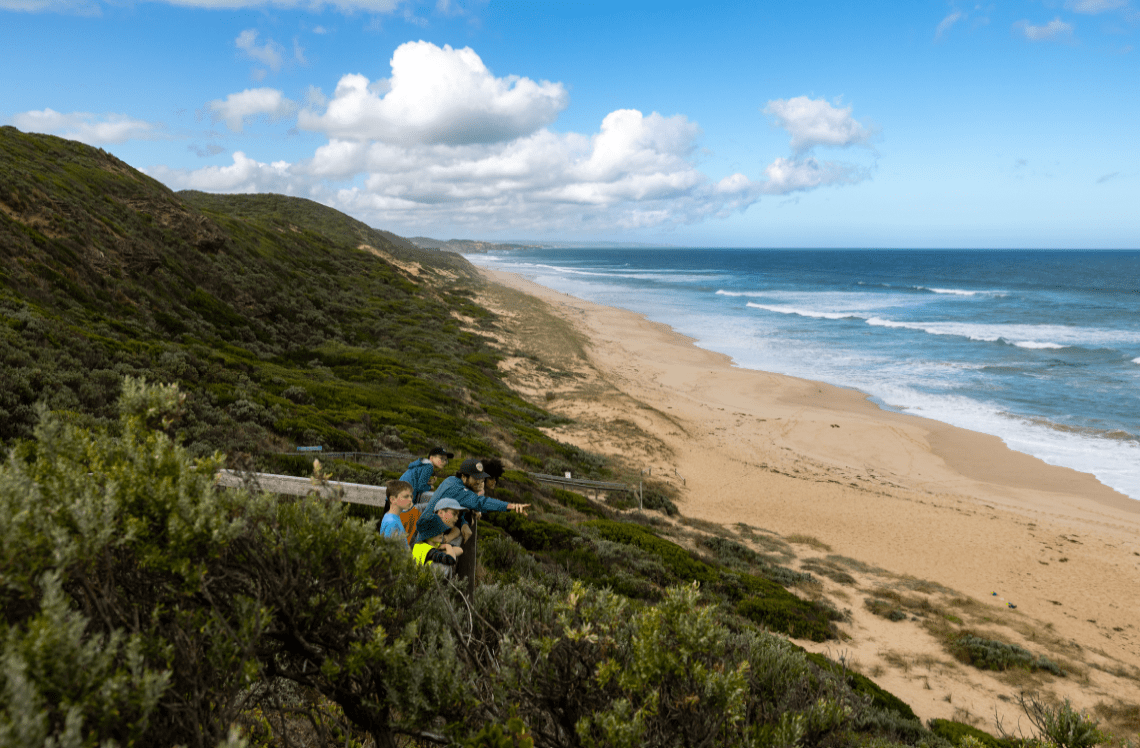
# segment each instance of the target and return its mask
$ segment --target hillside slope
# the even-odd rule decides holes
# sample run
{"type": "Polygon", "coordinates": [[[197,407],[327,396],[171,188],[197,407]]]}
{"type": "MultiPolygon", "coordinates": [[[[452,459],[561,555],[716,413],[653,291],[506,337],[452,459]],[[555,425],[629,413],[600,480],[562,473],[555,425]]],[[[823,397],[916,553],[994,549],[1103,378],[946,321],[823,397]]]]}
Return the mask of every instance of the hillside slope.
{"type": "Polygon", "coordinates": [[[552,420],[513,395],[495,375],[496,355],[484,333],[494,327],[492,316],[469,300],[474,269],[459,255],[425,250],[309,200],[275,195],[217,195],[172,191],[101,150],[50,136],[25,134],[6,126],[0,132],[0,361],[7,373],[0,385],[0,443],[29,434],[37,401],[84,422],[112,421],[123,374],[179,382],[188,395],[182,435],[193,451],[264,452],[304,443],[349,451],[384,447],[418,452],[439,441],[467,453],[490,453],[492,445],[534,447],[540,455],[589,471],[574,449],[553,443],[535,428],[552,420]]]}

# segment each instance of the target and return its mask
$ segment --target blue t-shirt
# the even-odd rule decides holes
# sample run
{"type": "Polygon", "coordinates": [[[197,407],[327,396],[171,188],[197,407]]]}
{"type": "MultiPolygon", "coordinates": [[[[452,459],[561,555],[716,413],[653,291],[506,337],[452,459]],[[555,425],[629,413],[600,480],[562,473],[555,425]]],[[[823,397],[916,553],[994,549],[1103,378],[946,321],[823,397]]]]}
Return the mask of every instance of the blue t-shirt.
{"type": "Polygon", "coordinates": [[[398,516],[387,512],[383,517],[379,532],[383,537],[394,538],[398,538],[406,541],[407,534],[398,516]]]}

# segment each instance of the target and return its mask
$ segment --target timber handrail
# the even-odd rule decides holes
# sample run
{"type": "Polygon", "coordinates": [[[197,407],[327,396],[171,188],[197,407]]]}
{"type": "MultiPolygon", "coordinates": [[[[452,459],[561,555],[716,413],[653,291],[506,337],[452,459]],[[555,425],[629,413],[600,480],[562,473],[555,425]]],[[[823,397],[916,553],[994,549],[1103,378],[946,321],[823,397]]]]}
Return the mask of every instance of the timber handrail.
{"type": "MultiPolygon", "coordinates": [[[[247,478],[251,480],[265,492],[281,494],[304,496],[317,489],[324,495],[347,502],[384,507],[386,502],[386,487],[330,480],[318,486],[308,477],[303,477],[263,473],[244,473],[232,470],[220,470],[216,477],[217,485],[229,488],[241,487],[247,478]]],[[[622,483],[578,479],[530,472],[529,477],[538,482],[594,490],[610,490],[633,491],[632,487],[622,483]]],[[[431,491],[420,495],[420,501],[430,500],[431,491]]]]}
{"type": "Polygon", "coordinates": [[[386,487],[329,480],[319,485],[314,484],[312,478],[262,473],[243,473],[231,470],[220,470],[216,475],[216,484],[223,487],[232,488],[241,487],[248,476],[263,492],[303,496],[317,489],[322,495],[348,502],[376,506],[383,508],[386,502],[386,487]]]}
{"type": "Polygon", "coordinates": [[[632,487],[623,483],[571,478],[560,476],[536,473],[528,473],[529,477],[538,482],[599,490],[612,490],[633,491],[632,487]]]}

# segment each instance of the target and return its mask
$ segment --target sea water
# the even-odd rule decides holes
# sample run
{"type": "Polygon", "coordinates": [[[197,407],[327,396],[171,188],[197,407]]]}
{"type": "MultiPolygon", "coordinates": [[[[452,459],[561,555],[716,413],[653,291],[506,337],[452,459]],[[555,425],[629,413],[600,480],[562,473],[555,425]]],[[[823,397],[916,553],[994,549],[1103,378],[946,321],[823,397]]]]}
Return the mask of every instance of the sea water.
{"type": "Polygon", "coordinates": [[[695,339],[701,347],[729,355],[741,367],[793,375],[861,390],[882,407],[996,435],[1015,450],[1088,473],[1133,499],[1140,499],[1140,251],[820,250],[653,249],[528,249],[467,256],[476,265],[518,273],[542,285],[597,303],[633,310],[695,339]]]}

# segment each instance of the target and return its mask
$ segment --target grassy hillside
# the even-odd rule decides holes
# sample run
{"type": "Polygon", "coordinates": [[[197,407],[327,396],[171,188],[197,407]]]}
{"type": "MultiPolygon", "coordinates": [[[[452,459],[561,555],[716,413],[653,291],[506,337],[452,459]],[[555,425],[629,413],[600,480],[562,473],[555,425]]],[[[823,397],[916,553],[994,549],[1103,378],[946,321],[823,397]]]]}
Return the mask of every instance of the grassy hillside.
{"type": "Polygon", "coordinates": [[[594,467],[575,450],[552,442],[536,430],[553,419],[506,390],[495,375],[496,356],[483,334],[494,329],[494,318],[469,300],[473,269],[458,255],[423,250],[314,202],[275,195],[210,195],[194,192],[175,193],[102,151],[54,137],[24,134],[10,127],[0,129],[0,361],[7,374],[0,385],[0,443],[29,435],[36,401],[85,423],[111,422],[123,374],[179,382],[189,395],[181,433],[194,454],[222,450],[257,454],[303,443],[341,450],[404,449],[417,453],[440,441],[466,454],[521,449],[588,475],[594,467]]]}

